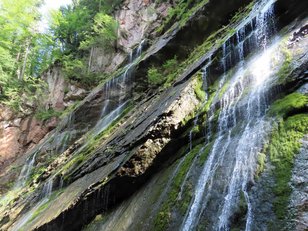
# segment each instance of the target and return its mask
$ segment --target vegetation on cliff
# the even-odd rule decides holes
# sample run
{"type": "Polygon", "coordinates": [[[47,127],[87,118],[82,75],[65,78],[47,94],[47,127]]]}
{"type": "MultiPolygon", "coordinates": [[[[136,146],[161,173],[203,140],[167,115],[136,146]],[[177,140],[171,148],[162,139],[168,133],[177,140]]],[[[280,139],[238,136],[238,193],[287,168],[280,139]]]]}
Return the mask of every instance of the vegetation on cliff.
{"type": "MultiPolygon", "coordinates": [[[[253,230],[263,214],[269,214],[269,218],[279,222],[286,218],[292,190],[290,183],[296,156],[301,147],[301,140],[308,132],[307,104],[308,98],[304,88],[295,92],[304,79],[294,76],[304,71],[293,65],[294,58],[291,49],[281,50],[287,43],[267,55],[275,56],[268,73],[262,73],[264,64],[263,50],[257,40],[268,40],[264,20],[274,20],[272,13],[254,5],[255,1],[241,3],[230,11],[223,9],[223,21],[209,26],[216,12],[222,12],[212,1],[179,0],[167,2],[172,6],[166,18],[151,36],[168,32],[159,39],[151,38],[148,50],[141,55],[141,48],[134,49],[130,56],[119,60],[118,70],[102,79],[103,73],[92,73],[88,59],[97,47],[105,51],[121,49],[117,44],[120,23],[114,19],[114,13],[123,1],[99,0],[81,0],[53,12],[48,31],[31,33],[31,28],[39,22],[39,15],[29,19],[28,25],[18,24],[14,30],[28,30],[18,41],[32,41],[23,45],[0,46],[0,73],[2,101],[19,112],[25,104],[37,111],[36,116],[41,121],[63,114],[41,104],[46,86],[40,78],[41,72],[53,65],[61,67],[67,81],[91,88],[98,85],[82,102],[67,108],[64,114],[69,114],[45,140],[31,144],[35,151],[30,151],[15,171],[13,178],[19,173],[24,182],[20,188],[10,185],[13,193],[0,201],[1,227],[22,227],[26,229],[80,229],[96,216],[93,227],[107,227],[106,229],[140,230],[144,229],[161,231],[170,229],[199,230],[208,228],[238,230],[250,226],[253,230]],[[195,31],[204,27],[209,28],[190,45],[189,36],[193,26],[195,31]],[[267,173],[269,188],[260,183],[267,173]],[[267,191],[271,200],[259,195],[267,191]],[[132,65],[119,66],[128,59],[132,65]],[[195,16],[199,19],[186,23],[195,16]],[[178,29],[171,33],[172,25],[178,29]],[[289,83],[290,73],[295,73],[289,83]],[[21,57],[17,63],[15,56],[21,57]]],[[[27,2],[29,9],[38,9],[40,3],[33,0],[27,2]]],[[[0,10],[17,10],[5,0],[0,10]]],[[[0,16],[5,26],[9,16],[0,16]]],[[[302,56],[295,61],[300,66],[303,62],[302,56]]],[[[150,3],[141,0],[139,5],[150,3]]],[[[272,44],[267,44],[266,48],[272,48],[272,44]]],[[[277,17],[284,17],[285,11],[277,17]]],[[[278,43],[282,42],[282,37],[277,39],[278,43]]]]}
{"type": "Polygon", "coordinates": [[[23,1],[14,1],[1,0],[0,5],[0,20],[1,24],[0,39],[0,93],[1,101],[10,106],[17,111],[20,111],[25,105],[24,101],[28,101],[29,106],[36,108],[40,103],[39,96],[35,101],[31,100],[34,91],[38,96],[40,89],[45,88],[43,81],[39,81],[40,75],[54,63],[60,64],[63,68],[66,78],[80,83],[86,86],[94,86],[99,80],[98,76],[87,72],[86,58],[89,54],[91,47],[98,46],[107,48],[116,46],[115,42],[117,38],[117,23],[112,15],[113,11],[122,1],[92,1],[88,0],[74,1],[72,5],[63,6],[57,11],[53,11],[48,27],[44,30],[38,29],[41,22],[40,8],[43,3],[39,0],[23,1]]]}

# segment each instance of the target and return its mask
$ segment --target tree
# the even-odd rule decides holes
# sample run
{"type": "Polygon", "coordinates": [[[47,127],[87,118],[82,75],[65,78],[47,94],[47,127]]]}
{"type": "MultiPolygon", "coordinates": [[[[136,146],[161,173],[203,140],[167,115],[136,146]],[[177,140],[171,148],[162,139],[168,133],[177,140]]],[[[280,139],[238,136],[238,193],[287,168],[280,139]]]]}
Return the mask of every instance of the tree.
{"type": "Polygon", "coordinates": [[[93,31],[90,36],[88,35],[86,40],[81,43],[81,48],[84,49],[90,48],[94,46],[99,46],[104,48],[107,49],[113,46],[115,41],[117,40],[117,37],[118,25],[117,21],[113,19],[113,17],[103,13],[99,13],[95,16],[94,21],[94,23],[92,27],[93,31]]]}
{"type": "Polygon", "coordinates": [[[32,79],[31,65],[38,56],[33,55],[36,48],[36,42],[39,35],[38,31],[35,30],[36,26],[40,19],[40,17],[38,9],[41,3],[41,0],[0,0],[0,73],[1,103],[7,104],[12,108],[18,111],[22,110],[22,106],[29,104],[31,95],[35,98],[36,94],[32,94],[34,92],[38,93],[38,89],[41,89],[42,83],[38,80],[32,79]]]}
{"type": "Polygon", "coordinates": [[[61,7],[59,11],[53,12],[52,17],[52,21],[51,30],[56,39],[57,39],[61,42],[63,51],[67,53],[73,52],[77,52],[81,41],[85,39],[87,33],[91,27],[90,25],[91,19],[90,21],[90,16],[86,8],[81,8],[77,6],[69,6],[61,7]]]}
{"type": "MultiPolygon", "coordinates": [[[[23,78],[23,76],[26,71],[26,66],[28,61],[28,57],[32,40],[32,36],[35,32],[34,27],[35,23],[39,20],[38,8],[41,3],[41,0],[1,0],[0,9],[0,46],[2,50],[2,56],[6,54],[6,60],[10,60],[15,59],[13,66],[13,70],[9,70],[11,76],[15,75],[15,77],[23,78]]],[[[6,69],[3,66],[2,69],[6,69]]]]}

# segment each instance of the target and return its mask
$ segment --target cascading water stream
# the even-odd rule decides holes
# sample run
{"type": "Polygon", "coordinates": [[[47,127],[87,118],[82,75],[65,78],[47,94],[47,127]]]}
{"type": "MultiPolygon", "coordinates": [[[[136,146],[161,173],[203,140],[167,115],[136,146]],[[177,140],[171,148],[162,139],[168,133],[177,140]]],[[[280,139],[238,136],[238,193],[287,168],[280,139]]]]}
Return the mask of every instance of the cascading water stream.
{"type": "Polygon", "coordinates": [[[23,167],[15,185],[15,188],[20,188],[24,186],[26,182],[29,177],[35,162],[37,153],[36,151],[26,162],[26,163],[23,167]]]}
{"type": "MultiPolygon", "coordinates": [[[[217,217],[209,221],[210,225],[210,230],[230,230],[230,218],[235,210],[241,194],[243,193],[247,206],[246,231],[249,231],[253,221],[253,217],[248,190],[248,186],[253,179],[257,163],[257,155],[261,150],[265,138],[269,130],[270,125],[264,118],[267,107],[266,97],[264,96],[268,78],[272,74],[270,56],[274,53],[275,47],[268,48],[268,42],[271,36],[275,31],[273,25],[273,4],[270,2],[264,5],[257,15],[255,25],[252,34],[246,35],[245,28],[240,29],[236,34],[236,41],[237,45],[235,46],[228,40],[222,47],[223,55],[221,62],[224,73],[219,84],[219,89],[225,84],[228,78],[226,72],[230,68],[233,61],[231,57],[236,57],[238,62],[235,73],[229,81],[229,87],[219,100],[221,109],[219,114],[217,128],[217,135],[210,153],[197,182],[192,202],[182,225],[182,230],[186,231],[195,230],[202,216],[208,215],[206,209],[209,206],[220,206],[212,217],[217,217]],[[249,62],[244,61],[244,41],[246,38],[257,43],[253,45],[265,50],[249,62]],[[244,95],[244,91],[247,84],[249,85],[250,93],[244,95]],[[218,200],[211,200],[212,197],[221,198],[218,200]],[[251,36],[256,37],[251,40],[251,36]],[[237,129],[237,133],[232,131],[237,129]]],[[[210,116],[207,127],[211,127],[212,119],[210,116]]],[[[215,99],[220,98],[216,93],[215,99]]]]}
{"type": "Polygon", "coordinates": [[[52,178],[48,180],[44,185],[42,191],[42,198],[47,198],[51,195],[53,188],[53,181],[54,179],[52,178]]]}
{"type": "MultiPolygon", "coordinates": [[[[131,79],[132,69],[134,65],[134,61],[139,58],[142,52],[144,41],[142,41],[139,45],[134,55],[134,51],[129,55],[129,59],[130,63],[127,64],[125,70],[121,76],[114,78],[107,82],[104,86],[104,100],[102,104],[102,108],[100,118],[96,124],[90,132],[91,136],[94,137],[99,134],[107,128],[114,121],[118,119],[129,103],[129,100],[122,96],[128,93],[129,89],[124,86],[131,84],[131,79]],[[120,88],[120,94],[116,94],[116,90],[120,88]],[[126,100],[123,102],[123,98],[126,100]]],[[[42,197],[45,198],[50,196],[53,189],[53,185],[54,177],[50,177],[50,179],[44,184],[42,192],[42,197]]],[[[83,146],[79,148],[77,152],[81,151],[88,145],[87,141],[83,146]]],[[[63,186],[63,180],[62,183],[63,186]]]]}
{"type": "MultiPolygon", "coordinates": [[[[135,52],[134,50],[129,57],[129,62],[124,69],[123,74],[110,80],[104,85],[102,107],[100,115],[100,118],[96,124],[89,132],[90,136],[94,137],[99,134],[109,126],[114,121],[118,119],[129,103],[129,97],[131,93],[132,75],[135,62],[140,56],[145,42],[143,40],[139,45],[135,52]]],[[[41,191],[39,195],[39,200],[34,207],[23,215],[15,224],[12,228],[12,230],[18,230],[32,217],[34,212],[40,207],[45,204],[50,200],[52,194],[55,189],[61,189],[63,186],[63,179],[60,172],[58,172],[48,178],[41,188],[41,191]],[[60,179],[56,180],[59,175],[60,179]]],[[[39,152],[39,150],[30,156],[22,170],[15,187],[22,187],[30,177],[35,163],[36,157],[39,152]]],[[[78,153],[89,144],[87,142],[75,152],[78,153]]],[[[72,118],[68,118],[68,126],[73,124],[72,118]]],[[[63,152],[65,147],[59,147],[59,151],[63,152]]]]}

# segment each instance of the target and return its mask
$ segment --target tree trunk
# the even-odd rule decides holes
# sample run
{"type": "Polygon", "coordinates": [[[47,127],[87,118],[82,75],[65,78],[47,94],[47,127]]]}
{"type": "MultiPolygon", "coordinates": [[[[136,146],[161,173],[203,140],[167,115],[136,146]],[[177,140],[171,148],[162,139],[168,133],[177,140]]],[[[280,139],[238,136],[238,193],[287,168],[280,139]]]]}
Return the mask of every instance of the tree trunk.
{"type": "Polygon", "coordinates": [[[93,53],[94,49],[94,47],[91,47],[90,54],[89,58],[88,67],[87,73],[89,73],[91,68],[92,60],[93,53]]]}
{"type": "Polygon", "coordinates": [[[27,60],[29,53],[30,44],[30,40],[27,40],[26,43],[25,57],[24,57],[22,69],[19,76],[19,80],[22,80],[24,77],[25,72],[26,68],[27,60]]]}

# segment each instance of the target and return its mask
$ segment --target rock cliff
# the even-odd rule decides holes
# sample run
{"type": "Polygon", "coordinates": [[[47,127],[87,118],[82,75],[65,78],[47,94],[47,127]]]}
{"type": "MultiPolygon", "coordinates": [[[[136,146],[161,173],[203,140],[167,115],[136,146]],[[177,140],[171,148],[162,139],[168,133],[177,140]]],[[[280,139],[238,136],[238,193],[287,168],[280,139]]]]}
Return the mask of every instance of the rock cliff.
{"type": "Polygon", "coordinates": [[[89,92],[65,81],[60,68],[55,66],[43,75],[49,85],[46,107],[63,110],[77,99],[81,100],[58,120],[52,118],[42,123],[30,115],[18,117],[4,107],[0,116],[1,130],[0,174],[2,192],[0,203],[0,230],[210,230],[307,230],[307,182],[305,162],[307,158],[308,108],[307,76],[308,59],[307,50],[308,38],[307,3],[301,0],[243,1],[238,0],[224,1],[190,1],[177,5],[177,1],[156,1],[134,0],[125,2],[113,12],[120,24],[119,37],[116,50],[107,52],[98,47],[91,49],[89,60],[91,72],[110,73],[110,77],[89,92]],[[167,16],[173,11],[183,12],[176,17],[167,16]]]}

